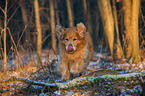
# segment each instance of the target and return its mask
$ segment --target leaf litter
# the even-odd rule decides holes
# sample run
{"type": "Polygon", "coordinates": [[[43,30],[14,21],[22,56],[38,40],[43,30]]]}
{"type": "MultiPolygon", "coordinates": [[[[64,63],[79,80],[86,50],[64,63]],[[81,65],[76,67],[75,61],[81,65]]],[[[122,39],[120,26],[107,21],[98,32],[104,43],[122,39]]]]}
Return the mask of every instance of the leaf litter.
{"type": "MultiPolygon", "coordinates": [[[[40,86],[28,84],[26,84],[19,82],[15,81],[11,83],[9,83],[5,85],[0,85],[0,91],[2,95],[7,93],[8,91],[10,95],[19,94],[27,94],[43,96],[48,96],[52,95],[53,96],[57,95],[62,96],[62,95],[67,96],[73,96],[71,95],[78,96],[88,96],[93,95],[91,96],[98,95],[107,95],[105,96],[118,95],[122,96],[125,95],[134,95],[139,96],[142,92],[142,87],[140,78],[131,78],[128,80],[117,81],[107,82],[97,82],[92,84],[84,85],[83,87],[83,82],[81,82],[82,86],[73,87],[72,89],[64,90],[53,89],[48,87],[49,88],[47,88],[40,86]],[[15,91],[18,90],[18,92],[15,91]]],[[[85,73],[82,77],[90,77],[101,76],[107,74],[115,75],[119,74],[123,74],[135,72],[145,72],[145,61],[136,64],[122,63],[116,63],[111,61],[106,55],[107,54],[97,54],[96,56],[97,60],[95,61],[91,61],[85,73]]],[[[59,56],[55,56],[55,58],[54,59],[54,55],[49,55],[49,59],[48,56],[45,51],[42,56],[43,56],[42,60],[43,66],[42,64],[41,68],[36,66],[31,66],[19,72],[13,71],[8,71],[6,77],[13,76],[17,76],[31,79],[39,82],[54,83],[54,82],[59,83],[59,82],[63,83],[63,82],[61,79],[61,75],[56,72],[57,63],[58,63],[57,59],[59,59],[59,56]]],[[[28,58],[37,61],[35,58],[38,57],[35,55],[31,55],[31,58],[28,58]]],[[[26,62],[32,61],[25,57],[24,59],[27,59],[26,62]]],[[[0,76],[2,77],[0,80],[5,80],[5,77],[0,76]]],[[[35,65],[34,61],[31,62],[35,65]]],[[[144,76],[142,80],[145,80],[144,76]]],[[[64,83],[70,82],[68,81],[64,83]]],[[[14,60],[13,63],[15,62],[14,60]]]]}

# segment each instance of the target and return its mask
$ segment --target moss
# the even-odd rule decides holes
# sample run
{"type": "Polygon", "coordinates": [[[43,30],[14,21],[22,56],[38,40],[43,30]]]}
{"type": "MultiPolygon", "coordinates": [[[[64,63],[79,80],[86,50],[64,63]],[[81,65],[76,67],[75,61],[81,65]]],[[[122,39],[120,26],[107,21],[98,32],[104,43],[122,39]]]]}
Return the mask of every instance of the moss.
{"type": "Polygon", "coordinates": [[[89,81],[87,76],[86,81],[89,81]]]}
{"type": "Polygon", "coordinates": [[[70,89],[74,89],[75,86],[70,86],[70,89]]]}
{"type": "Polygon", "coordinates": [[[96,81],[98,80],[94,79],[94,83],[98,82],[96,81]]]}
{"type": "MultiPolygon", "coordinates": [[[[77,80],[67,84],[65,84],[65,88],[62,88],[66,90],[69,89],[74,89],[74,87],[79,86],[89,85],[93,85],[97,82],[108,82],[123,81],[129,81],[133,78],[134,80],[134,78],[138,78],[143,74],[138,74],[137,72],[137,75],[131,74],[130,75],[128,74],[124,75],[120,77],[116,77],[118,76],[114,77],[115,76],[112,77],[104,76],[106,77],[99,77],[99,76],[95,78],[93,77],[89,77],[82,79],[77,80]]],[[[144,77],[145,77],[145,76],[141,76],[144,77]]]]}
{"type": "Polygon", "coordinates": [[[120,77],[122,78],[117,78],[118,81],[123,81],[127,80],[126,77],[120,77]]]}
{"type": "Polygon", "coordinates": [[[116,80],[113,78],[106,78],[106,81],[110,82],[108,81],[113,82],[116,80]]]}
{"type": "Polygon", "coordinates": [[[105,80],[106,79],[102,78],[99,77],[95,79],[95,82],[105,82],[105,80]]]}

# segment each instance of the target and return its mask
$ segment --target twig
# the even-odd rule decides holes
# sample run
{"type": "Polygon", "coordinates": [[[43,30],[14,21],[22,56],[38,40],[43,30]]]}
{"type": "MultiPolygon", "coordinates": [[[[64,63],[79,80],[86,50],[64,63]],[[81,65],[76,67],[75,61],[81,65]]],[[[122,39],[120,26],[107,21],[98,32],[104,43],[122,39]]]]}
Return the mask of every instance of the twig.
{"type": "Polygon", "coordinates": [[[5,12],[0,6],[1,11],[4,13],[5,12]]]}
{"type": "Polygon", "coordinates": [[[17,54],[20,61],[20,64],[24,64],[23,63],[19,53],[17,49],[17,47],[13,38],[9,28],[7,28],[11,39],[13,43],[17,54]]]}
{"type": "Polygon", "coordinates": [[[51,34],[48,34],[42,41],[42,45],[46,40],[47,38],[51,36],[51,34]]]}
{"type": "Polygon", "coordinates": [[[17,7],[14,12],[8,20],[8,23],[17,11],[19,8],[20,7],[17,7]]]}
{"type": "Polygon", "coordinates": [[[36,85],[43,86],[52,86],[52,87],[56,85],[54,84],[46,83],[42,82],[38,82],[33,80],[30,80],[25,78],[12,76],[12,78],[11,76],[8,80],[0,82],[1,83],[7,83],[13,81],[17,81],[24,82],[28,84],[36,85]]]}
{"type": "MultiPolygon", "coordinates": [[[[29,21],[28,22],[28,23],[25,27],[17,43],[17,48],[23,35],[30,22],[32,18],[32,14],[31,17],[29,21]]],[[[33,15],[33,12],[32,13],[33,15]]]]}

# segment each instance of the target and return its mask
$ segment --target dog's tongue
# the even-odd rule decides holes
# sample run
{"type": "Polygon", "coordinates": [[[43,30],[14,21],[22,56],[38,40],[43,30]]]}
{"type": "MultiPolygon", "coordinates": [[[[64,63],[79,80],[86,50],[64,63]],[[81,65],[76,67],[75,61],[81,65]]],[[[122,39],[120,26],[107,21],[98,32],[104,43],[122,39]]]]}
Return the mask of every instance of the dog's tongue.
{"type": "Polygon", "coordinates": [[[72,45],[69,45],[68,47],[68,51],[73,51],[73,49],[72,45]]]}

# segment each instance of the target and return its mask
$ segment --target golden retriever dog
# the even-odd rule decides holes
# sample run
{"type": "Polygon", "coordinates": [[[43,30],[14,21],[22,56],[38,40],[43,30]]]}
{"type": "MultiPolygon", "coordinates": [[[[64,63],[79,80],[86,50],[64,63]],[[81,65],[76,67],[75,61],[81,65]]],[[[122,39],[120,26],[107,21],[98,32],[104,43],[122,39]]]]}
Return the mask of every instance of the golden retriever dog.
{"type": "Polygon", "coordinates": [[[60,62],[60,65],[58,67],[58,71],[62,73],[62,80],[69,80],[70,76],[70,72],[72,74],[80,73],[85,71],[88,65],[91,58],[93,58],[93,46],[92,39],[89,33],[90,32],[86,32],[86,28],[84,24],[82,23],[78,23],[76,27],[63,28],[62,26],[58,25],[56,25],[56,32],[59,43],[60,62]]]}

